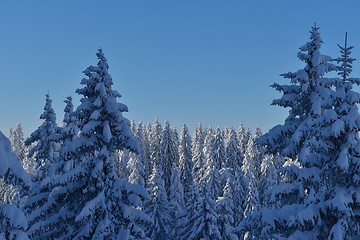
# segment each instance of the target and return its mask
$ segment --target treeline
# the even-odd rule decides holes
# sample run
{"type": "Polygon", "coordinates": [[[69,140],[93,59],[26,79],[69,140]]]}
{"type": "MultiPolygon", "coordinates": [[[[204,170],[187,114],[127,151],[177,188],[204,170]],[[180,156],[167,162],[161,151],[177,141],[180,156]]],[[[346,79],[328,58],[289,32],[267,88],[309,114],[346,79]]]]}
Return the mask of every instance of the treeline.
{"type": "MultiPolygon", "coordinates": [[[[117,151],[115,159],[115,170],[118,178],[146,187],[149,196],[144,202],[143,210],[152,220],[155,225],[145,226],[145,230],[152,239],[195,239],[200,236],[207,236],[211,238],[214,233],[221,239],[235,239],[243,236],[235,231],[235,226],[239,225],[243,218],[264,205],[269,205],[268,199],[264,197],[265,190],[276,182],[276,170],[285,162],[281,157],[263,153],[264,149],[253,144],[262,134],[258,126],[253,133],[241,124],[236,132],[234,128],[216,129],[209,127],[204,128],[200,123],[191,136],[185,124],[179,132],[166,121],[162,127],[157,119],[153,124],[131,123],[131,128],[140,145],[140,153],[134,153],[127,150],[117,151]]],[[[21,126],[19,123],[15,129],[10,131],[13,151],[19,155],[24,167],[34,179],[37,175],[35,158],[26,157],[35,146],[27,147],[24,143],[24,139],[21,126]]],[[[8,189],[2,193],[2,199],[13,203],[19,193],[8,189]]],[[[47,106],[46,111],[52,112],[51,106],[47,106]]],[[[67,117],[66,112],[63,123],[67,117]]]]}

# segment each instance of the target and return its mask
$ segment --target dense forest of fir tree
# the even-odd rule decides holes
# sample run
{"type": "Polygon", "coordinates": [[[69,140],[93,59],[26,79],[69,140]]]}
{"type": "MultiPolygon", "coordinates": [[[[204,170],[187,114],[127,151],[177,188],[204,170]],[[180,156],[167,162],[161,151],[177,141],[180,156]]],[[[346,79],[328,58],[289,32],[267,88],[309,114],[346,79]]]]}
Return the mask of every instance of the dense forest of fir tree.
{"type": "Polygon", "coordinates": [[[215,129],[199,124],[191,135],[186,125],[179,129],[173,128],[167,120],[162,125],[157,119],[149,124],[129,122],[122,114],[128,111],[127,106],[117,101],[122,96],[112,88],[112,79],[108,71],[109,66],[102,50],[97,51],[98,64],[83,71],[85,77],[81,82],[82,88],[75,90],[81,97],[80,103],[75,109],[71,97],[66,98],[62,123],[58,127],[50,96],[46,95],[44,110],[40,117],[42,124],[26,139],[20,124],[10,130],[9,139],[0,133],[0,239],[152,239],[156,240],[257,239],[358,239],[360,232],[360,117],[357,105],[360,101],[360,95],[352,88],[360,84],[360,79],[351,77],[353,59],[350,55],[353,47],[347,45],[347,34],[344,45],[338,45],[340,52],[339,57],[333,58],[320,53],[322,41],[316,24],[310,32],[310,40],[300,48],[296,57],[305,64],[301,70],[280,75],[291,81],[284,84],[275,83],[271,86],[282,94],[281,98],[273,100],[272,104],[288,109],[289,113],[283,124],[274,127],[263,135],[259,126],[252,132],[241,124],[236,130],[232,127],[215,129]],[[328,77],[331,72],[336,73],[338,77],[328,77]]]}

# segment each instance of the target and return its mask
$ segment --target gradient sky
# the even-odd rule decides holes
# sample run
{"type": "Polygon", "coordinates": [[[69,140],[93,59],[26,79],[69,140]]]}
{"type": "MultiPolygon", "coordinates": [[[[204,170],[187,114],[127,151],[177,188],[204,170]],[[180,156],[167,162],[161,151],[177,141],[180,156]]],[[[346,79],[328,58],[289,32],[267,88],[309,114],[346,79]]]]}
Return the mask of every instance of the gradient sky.
{"type": "MultiPolygon", "coordinates": [[[[64,105],[63,100],[71,94],[74,99],[74,106],[78,106],[79,98],[75,92],[80,86],[84,68],[97,63],[96,50],[102,47],[110,65],[109,71],[113,78],[114,86],[123,96],[119,101],[128,105],[130,111],[124,115],[130,120],[152,122],[157,116],[162,124],[167,119],[172,126],[180,127],[185,122],[192,130],[199,122],[216,127],[233,126],[238,129],[240,122],[253,130],[257,124],[265,131],[284,120],[288,110],[270,105],[271,100],[282,95],[268,86],[274,82],[289,83],[278,75],[290,71],[295,71],[305,66],[296,57],[299,47],[308,41],[310,28],[316,21],[324,41],[322,53],[334,57],[338,56],[337,43],[343,43],[345,31],[349,34],[349,44],[354,45],[353,57],[360,59],[360,28],[359,1],[315,1],[311,0],[293,1],[284,0],[280,1],[230,1],[211,0],[95,1],[44,1],[0,1],[0,130],[7,134],[10,127],[14,127],[20,121],[27,136],[42,123],[39,117],[43,110],[46,92],[50,93],[58,122],[62,121],[64,105]]],[[[360,61],[354,63],[353,77],[360,77],[360,61]]]]}

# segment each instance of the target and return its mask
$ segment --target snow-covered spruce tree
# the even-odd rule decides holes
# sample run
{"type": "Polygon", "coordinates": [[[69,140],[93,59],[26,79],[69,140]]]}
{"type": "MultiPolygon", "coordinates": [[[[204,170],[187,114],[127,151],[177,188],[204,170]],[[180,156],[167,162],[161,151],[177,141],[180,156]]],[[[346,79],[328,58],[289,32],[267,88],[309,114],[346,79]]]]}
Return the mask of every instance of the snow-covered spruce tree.
{"type": "Polygon", "coordinates": [[[59,151],[59,157],[51,164],[50,169],[54,174],[52,178],[46,178],[31,191],[31,195],[25,204],[24,208],[26,211],[29,224],[28,235],[33,239],[56,238],[62,235],[67,226],[67,221],[75,217],[74,213],[66,207],[68,205],[67,201],[68,193],[72,191],[74,187],[80,188],[81,182],[81,177],[79,177],[82,173],[79,169],[79,159],[68,153],[68,146],[78,135],[77,119],[73,112],[73,105],[71,96],[64,101],[66,104],[64,111],[64,116],[62,126],[58,128],[55,138],[61,145],[59,151]],[[60,187],[64,188],[61,191],[55,192],[60,187]]]}
{"type": "Polygon", "coordinates": [[[152,224],[148,227],[147,232],[147,236],[153,239],[172,239],[170,235],[171,231],[171,222],[170,207],[169,203],[167,199],[164,182],[162,178],[163,174],[161,168],[154,164],[153,170],[148,182],[148,190],[150,197],[145,206],[145,210],[152,220],[152,224]]]}
{"type": "MultiPolygon", "coordinates": [[[[25,171],[22,166],[19,158],[12,152],[11,148],[11,144],[9,140],[0,131],[0,177],[6,184],[15,185],[19,185],[21,189],[25,191],[29,189],[32,185],[31,179],[25,171]]],[[[0,206],[0,239],[7,239],[11,240],[20,239],[28,239],[28,238],[25,232],[27,228],[27,220],[25,216],[21,210],[16,206],[12,204],[8,204],[1,201],[0,206]]]]}
{"type": "Polygon", "coordinates": [[[213,186],[211,181],[206,181],[203,186],[202,193],[203,193],[203,197],[195,195],[194,210],[190,216],[189,221],[192,227],[188,234],[187,239],[191,240],[206,239],[221,239],[220,233],[217,225],[218,215],[216,212],[216,203],[214,199],[214,191],[213,186]]]}
{"type": "Polygon", "coordinates": [[[270,194],[271,196],[272,188],[273,186],[278,184],[279,182],[279,176],[278,169],[282,168],[283,163],[283,159],[277,154],[276,155],[270,154],[265,154],[261,163],[261,172],[259,180],[259,190],[258,188],[259,193],[260,205],[266,207],[271,207],[272,205],[269,200],[270,194]]]}
{"type": "Polygon", "coordinates": [[[171,178],[171,182],[169,191],[170,193],[169,197],[169,201],[171,221],[171,233],[172,239],[174,239],[178,237],[180,232],[179,229],[181,227],[181,223],[179,221],[182,216],[184,209],[184,190],[183,186],[180,181],[180,176],[179,171],[175,163],[173,165],[171,178]]]}
{"type": "MultiPolygon", "coordinates": [[[[152,129],[152,124],[150,123],[146,123],[148,124],[144,125],[144,132],[145,136],[147,139],[149,143],[149,148],[150,146],[151,135],[152,129]]],[[[150,169],[150,172],[152,172],[152,169],[150,169]]],[[[156,118],[155,121],[158,121],[156,118]]],[[[162,128],[158,129],[161,130],[161,129],[162,128]]],[[[149,155],[150,157],[150,154],[149,155]]]]}
{"type": "Polygon", "coordinates": [[[356,239],[360,234],[360,197],[359,193],[360,181],[360,139],[359,135],[360,127],[360,117],[358,107],[357,107],[360,102],[360,94],[353,90],[354,85],[360,86],[360,78],[349,78],[352,71],[352,63],[355,59],[350,57],[351,51],[354,47],[347,45],[347,35],[346,33],[344,46],[339,46],[341,55],[337,60],[339,65],[338,70],[338,74],[340,78],[335,80],[335,91],[333,99],[333,109],[329,110],[324,124],[328,131],[325,132],[333,145],[333,149],[329,152],[331,157],[323,164],[321,176],[324,184],[322,191],[315,196],[316,201],[323,200],[318,204],[314,205],[318,207],[320,212],[318,215],[323,226],[319,229],[322,231],[321,237],[327,237],[330,239],[356,239]]]}
{"type": "Polygon", "coordinates": [[[189,235],[191,234],[191,231],[195,231],[195,229],[194,224],[200,222],[201,217],[202,217],[200,213],[202,210],[203,206],[202,202],[202,198],[200,195],[198,187],[196,184],[191,184],[189,192],[185,193],[185,207],[179,218],[177,223],[178,227],[177,229],[178,235],[178,237],[174,239],[186,240],[189,239],[189,235]]]}
{"type": "Polygon", "coordinates": [[[263,135],[261,128],[258,126],[256,126],[254,133],[254,137],[255,141],[260,137],[263,135]]]}
{"type": "Polygon", "coordinates": [[[12,131],[12,137],[10,137],[10,139],[12,146],[12,150],[20,159],[23,164],[26,159],[27,150],[24,143],[25,139],[24,140],[24,135],[22,127],[20,123],[19,122],[16,126],[15,130],[12,131]]]}
{"type": "Polygon", "coordinates": [[[154,164],[160,166],[161,158],[161,130],[161,125],[158,120],[157,117],[149,130],[148,134],[149,140],[149,152],[150,160],[149,165],[151,172],[153,169],[154,164]]]}
{"type": "Polygon", "coordinates": [[[226,155],[225,147],[224,142],[223,131],[218,127],[214,135],[212,143],[212,146],[214,154],[213,156],[215,161],[216,166],[219,170],[225,167],[226,155]]]}
{"type": "Polygon", "coordinates": [[[127,166],[127,168],[130,174],[129,173],[128,181],[135,184],[140,185],[144,187],[145,185],[144,171],[144,167],[141,160],[141,155],[131,152],[129,155],[129,160],[127,166]]]}
{"type": "Polygon", "coordinates": [[[184,124],[181,131],[180,135],[179,152],[179,164],[180,180],[184,188],[184,193],[190,192],[190,188],[193,182],[193,178],[192,171],[193,166],[191,148],[191,139],[187,126],[184,124]]]}
{"type": "Polygon", "coordinates": [[[175,164],[177,163],[178,155],[178,151],[175,138],[172,130],[169,125],[168,121],[166,121],[163,128],[161,135],[160,149],[161,159],[160,165],[162,168],[164,176],[163,177],[165,184],[165,189],[167,193],[167,197],[171,193],[169,192],[171,181],[171,173],[172,167],[175,162],[175,164]]]}
{"type": "Polygon", "coordinates": [[[260,209],[260,203],[258,186],[260,185],[259,182],[260,171],[261,159],[258,158],[258,154],[257,149],[253,141],[253,137],[250,135],[246,149],[242,168],[247,186],[247,194],[244,207],[245,215],[246,216],[250,215],[253,211],[256,211],[260,209]]]}
{"type": "Polygon", "coordinates": [[[256,186],[254,181],[248,181],[247,184],[247,192],[244,205],[244,216],[247,217],[252,213],[257,210],[261,209],[259,192],[257,186],[256,186]]]}
{"type": "Polygon", "coordinates": [[[144,188],[138,185],[131,184],[125,180],[121,180],[116,177],[114,161],[119,150],[128,149],[135,152],[139,152],[139,145],[131,131],[129,121],[121,114],[128,111],[127,106],[116,101],[121,96],[117,91],[112,89],[112,78],[108,71],[109,66],[103,53],[100,48],[97,54],[99,61],[97,66],[90,66],[83,73],[87,76],[81,82],[84,87],[75,91],[83,97],[80,105],[76,111],[80,124],[80,135],[73,144],[74,152],[79,154],[82,159],[81,166],[86,169],[84,177],[88,185],[82,190],[83,195],[82,199],[78,204],[81,208],[77,209],[74,228],[71,234],[75,239],[90,238],[99,238],[144,239],[145,235],[140,225],[148,220],[146,215],[141,211],[142,201],[147,194],[144,188]]]}
{"type": "MultiPolygon", "coordinates": [[[[1,178],[0,181],[0,202],[13,204],[19,207],[22,203],[21,204],[21,200],[24,194],[22,190],[18,185],[14,183],[10,183],[8,179],[1,178]]],[[[9,139],[11,143],[12,149],[12,150],[20,159],[21,163],[23,163],[23,160],[26,160],[26,151],[24,143],[24,138],[21,126],[19,122],[14,130],[10,129],[9,134],[9,139]]]]}
{"type": "Polygon", "coordinates": [[[194,136],[193,136],[191,148],[192,154],[193,169],[192,170],[194,182],[195,185],[200,186],[202,178],[203,178],[205,170],[204,168],[205,162],[206,161],[203,149],[204,148],[204,144],[203,131],[201,125],[199,125],[195,130],[194,136]]]}
{"type": "MultiPolygon", "coordinates": [[[[198,126],[196,126],[192,139],[192,144],[195,143],[193,142],[198,142],[202,145],[204,144],[205,136],[205,130],[203,128],[201,123],[199,123],[198,126]]],[[[192,147],[191,151],[193,152],[195,151],[195,147],[192,145],[192,147]]]]}
{"type": "MultiPolygon", "coordinates": [[[[63,120],[61,126],[64,127],[68,125],[69,123],[73,122],[73,117],[74,107],[73,103],[72,98],[71,96],[68,96],[64,102],[66,104],[64,110],[64,115],[63,120]]],[[[74,135],[73,133],[72,135],[74,135]]]]}
{"type": "Polygon", "coordinates": [[[217,213],[219,217],[218,218],[218,227],[220,232],[221,238],[221,239],[226,240],[237,240],[238,238],[236,234],[235,235],[234,220],[234,209],[235,209],[233,201],[233,191],[232,182],[231,178],[229,178],[226,183],[223,192],[223,196],[219,197],[216,202],[217,202],[217,213]]]}
{"type": "Polygon", "coordinates": [[[38,129],[31,133],[30,137],[25,140],[25,145],[28,146],[35,144],[29,151],[28,155],[28,159],[31,163],[24,165],[33,165],[34,172],[29,173],[34,176],[34,181],[39,182],[50,174],[52,174],[48,172],[50,166],[55,160],[58,154],[58,145],[56,141],[55,135],[57,127],[56,120],[56,115],[52,107],[52,101],[50,98],[49,94],[46,94],[46,102],[44,107],[44,111],[39,118],[43,120],[42,125],[38,127],[38,129]]]}
{"type": "Polygon", "coordinates": [[[58,198],[63,197],[62,207],[57,214],[62,214],[66,221],[67,225],[65,229],[61,229],[61,235],[54,238],[77,239],[144,239],[145,235],[141,225],[149,220],[147,215],[141,211],[142,201],[147,195],[146,190],[141,186],[132,184],[117,177],[115,171],[115,158],[118,150],[127,149],[137,152],[139,146],[130,129],[130,122],[121,114],[128,110],[126,105],[117,102],[117,98],[122,96],[112,88],[112,79],[108,71],[108,64],[101,49],[96,53],[99,60],[97,66],[89,66],[83,73],[87,76],[80,83],[85,86],[75,91],[82,96],[81,103],[74,113],[78,120],[80,133],[72,142],[67,145],[65,153],[70,155],[75,160],[80,159],[78,164],[58,179],[59,184],[52,190],[51,197],[58,198]]]}
{"type": "MultiPolygon", "coordinates": [[[[216,151],[218,148],[216,145],[218,142],[213,141],[216,140],[212,134],[208,134],[206,138],[206,142],[208,142],[207,146],[204,150],[205,154],[205,163],[203,167],[204,168],[204,172],[203,176],[200,180],[200,186],[204,189],[203,187],[206,181],[209,186],[207,186],[211,188],[212,197],[215,201],[222,193],[220,171],[219,166],[216,161],[218,156],[218,152],[216,151]]],[[[202,192],[200,193],[204,194],[206,193],[202,192]]]]}
{"type": "Polygon", "coordinates": [[[244,175],[242,170],[240,166],[237,166],[235,170],[234,169],[233,184],[233,193],[234,213],[234,226],[238,226],[240,224],[244,217],[244,212],[248,186],[244,175]]]}
{"type": "Polygon", "coordinates": [[[127,180],[130,174],[130,169],[129,171],[128,165],[130,158],[130,153],[128,149],[124,149],[117,152],[117,154],[115,164],[116,172],[117,176],[121,179],[127,180]]]}
{"type": "Polygon", "coordinates": [[[74,113],[74,108],[71,95],[70,97],[69,95],[64,102],[66,104],[64,110],[64,115],[62,123],[60,128],[58,128],[58,132],[56,135],[57,140],[61,145],[59,152],[59,157],[58,162],[62,172],[67,171],[63,168],[73,168],[75,164],[72,160],[72,156],[71,155],[67,155],[67,148],[68,144],[72,142],[77,136],[79,132],[79,129],[77,125],[77,118],[74,113]],[[72,166],[63,166],[66,164],[70,164],[72,166]]]}
{"type": "Polygon", "coordinates": [[[190,232],[193,227],[193,223],[194,219],[193,216],[197,214],[197,213],[202,207],[202,199],[199,192],[198,185],[193,184],[192,182],[189,188],[189,191],[185,192],[184,193],[184,205],[185,203],[183,210],[180,214],[176,224],[177,226],[177,230],[178,236],[173,239],[178,239],[185,240],[189,238],[190,232]]]}
{"type": "Polygon", "coordinates": [[[246,129],[242,123],[241,123],[238,130],[238,135],[239,145],[240,151],[242,155],[243,158],[245,153],[246,148],[249,138],[251,135],[250,129],[248,128],[246,129]]]}
{"type": "Polygon", "coordinates": [[[266,146],[268,151],[275,152],[281,152],[284,156],[296,157],[302,149],[307,135],[308,129],[315,124],[312,122],[319,118],[324,112],[325,108],[329,108],[327,100],[330,93],[330,88],[328,80],[325,76],[326,73],[336,70],[336,66],[330,63],[331,58],[320,53],[322,41],[317,27],[312,27],[310,41],[300,48],[300,52],[298,53],[298,57],[301,61],[305,62],[306,66],[296,72],[291,72],[280,75],[291,80],[291,85],[283,85],[275,83],[271,86],[284,94],[281,98],[273,100],[272,105],[277,105],[286,108],[290,108],[289,115],[286,119],[284,125],[277,125],[262,137],[258,142],[266,146]]]}
{"type": "Polygon", "coordinates": [[[326,73],[337,69],[331,62],[331,58],[320,53],[322,41],[317,27],[313,26],[311,32],[310,41],[300,48],[298,58],[306,64],[304,68],[295,72],[281,75],[291,80],[291,85],[281,85],[276,83],[271,86],[284,94],[281,98],[274,100],[272,104],[286,108],[290,108],[289,114],[284,123],[273,128],[259,139],[258,143],[265,146],[268,151],[274,154],[278,153],[299,161],[299,165],[288,166],[283,173],[292,181],[281,182],[278,186],[273,187],[272,194],[275,201],[289,203],[276,210],[266,209],[256,213],[242,224],[247,225],[256,237],[270,238],[287,237],[294,239],[308,238],[313,239],[325,239],[329,237],[332,227],[337,223],[335,206],[328,201],[328,194],[334,190],[335,186],[327,186],[334,175],[328,175],[326,170],[334,167],[331,163],[336,155],[333,154],[336,147],[333,140],[327,135],[332,132],[328,122],[332,119],[334,111],[332,104],[332,98],[333,92],[331,88],[333,81],[325,77],[326,73]],[[251,219],[258,219],[257,223],[251,222],[251,219]]]}
{"type": "Polygon", "coordinates": [[[245,176],[248,178],[254,179],[256,186],[259,186],[259,182],[258,182],[260,174],[261,174],[260,170],[262,159],[262,152],[261,154],[260,149],[257,145],[252,136],[249,137],[248,143],[246,147],[243,163],[242,168],[245,176]]]}
{"type": "Polygon", "coordinates": [[[179,139],[179,133],[177,131],[176,127],[174,127],[170,130],[172,130],[172,138],[175,145],[176,152],[175,153],[175,162],[176,166],[179,166],[179,148],[178,150],[180,142],[179,139]]]}
{"type": "Polygon", "coordinates": [[[143,122],[139,122],[139,123],[136,130],[136,136],[139,142],[140,146],[140,152],[143,168],[144,166],[144,179],[147,180],[149,176],[149,173],[151,169],[149,169],[149,146],[149,142],[147,137],[146,132],[142,123],[143,122]]]}
{"type": "MultiPolygon", "coordinates": [[[[30,151],[28,156],[28,160],[33,161],[35,167],[34,170],[37,171],[33,176],[34,186],[29,193],[28,198],[24,204],[23,209],[29,222],[29,228],[31,228],[33,224],[40,222],[46,218],[49,217],[44,210],[48,208],[47,201],[53,187],[53,181],[56,175],[56,170],[58,166],[59,146],[58,128],[56,123],[56,119],[54,111],[51,105],[52,101],[47,93],[46,98],[46,103],[44,108],[44,112],[39,118],[44,120],[43,124],[34,132],[31,135],[25,142],[26,145],[36,144],[30,151]]],[[[28,235],[33,238],[32,233],[28,231],[28,235]]],[[[24,165],[28,166],[30,165],[26,164],[24,165]]],[[[40,231],[36,232],[40,234],[40,231]]]]}
{"type": "Polygon", "coordinates": [[[3,170],[0,173],[0,203],[7,204],[11,204],[17,207],[22,208],[24,201],[27,197],[31,184],[28,174],[24,174],[24,170],[21,163],[21,159],[14,153],[11,146],[11,142],[9,143],[7,138],[0,133],[2,147],[1,148],[4,153],[0,155],[3,159],[2,161],[0,158],[0,162],[3,166],[3,170]]]}
{"type": "Polygon", "coordinates": [[[204,141],[203,146],[204,144],[204,149],[208,148],[212,143],[214,138],[215,133],[211,126],[207,126],[209,127],[206,127],[203,134],[204,134],[204,141]]]}
{"type": "Polygon", "coordinates": [[[237,166],[242,166],[242,161],[240,149],[238,143],[239,142],[235,131],[233,128],[230,128],[226,137],[225,142],[225,150],[226,154],[224,167],[231,169],[231,170],[234,175],[234,170],[235,170],[237,166]]]}

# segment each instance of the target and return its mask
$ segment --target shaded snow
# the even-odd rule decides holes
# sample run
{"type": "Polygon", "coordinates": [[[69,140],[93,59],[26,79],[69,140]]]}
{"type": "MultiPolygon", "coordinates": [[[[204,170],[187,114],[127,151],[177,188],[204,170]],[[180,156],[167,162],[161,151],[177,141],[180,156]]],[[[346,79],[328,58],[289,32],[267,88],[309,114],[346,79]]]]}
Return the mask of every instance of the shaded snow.
{"type": "Polygon", "coordinates": [[[5,173],[9,170],[11,170],[15,176],[23,181],[26,185],[31,186],[32,186],[32,183],[29,176],[23,168],[23,167],[19,158],[11,150],[11,144],[8,138],[0,131],[0,175],[6,174],[5,173]]]}

